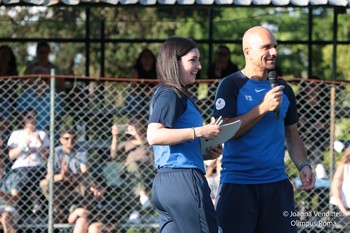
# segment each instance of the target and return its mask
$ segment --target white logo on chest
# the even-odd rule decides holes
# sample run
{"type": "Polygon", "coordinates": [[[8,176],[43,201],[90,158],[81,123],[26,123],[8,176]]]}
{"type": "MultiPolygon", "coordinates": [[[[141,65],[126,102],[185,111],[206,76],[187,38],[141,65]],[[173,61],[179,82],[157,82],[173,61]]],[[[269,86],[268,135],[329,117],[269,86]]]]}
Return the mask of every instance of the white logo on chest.
{"type": "Polygon", "coordinates": [[[248,101],[253,101],[253,97],[249,95],[245,95],[245,99],[248,101]]]}

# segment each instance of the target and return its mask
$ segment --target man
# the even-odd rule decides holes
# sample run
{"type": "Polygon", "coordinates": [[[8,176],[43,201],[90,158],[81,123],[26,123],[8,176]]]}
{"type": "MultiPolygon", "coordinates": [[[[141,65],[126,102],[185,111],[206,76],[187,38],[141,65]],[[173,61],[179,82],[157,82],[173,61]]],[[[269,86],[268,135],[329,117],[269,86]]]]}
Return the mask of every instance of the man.
{"type": "Polygon", "coordinates": [[[292,222],[291,214],[294,210],[294,203],[293,188],[285,172],[284,159],[285,152],[284,147],[285,142],[291,159],[299,170],[303,189],[313,189],[315,179],[306,157],[304,146],[299,136],[297,125],[298,119],[294,94],[290,86],[278,80],[278,86],[272,89],[268,80],[268,70],[275,70],[275,65],[277,53],[277,43],[273,34],[264,27],[256,26],[248,30],[243,36],[243,51],[245,58],[245,66],[243,70],[238,71],[222,80],[217,90],[214,111],[214,117],[223,116],[225,123],[239,120],[243,121],[241,127],[234,138],[225,143],[223,152],[221,176],[217,208],[219,226],[224,233],[258,233],[291,233],[297,232],[297,227],[292,222]],[[279,109],[279,118],[275,114],[275,109],[279,109]]]}
{"type": "MultiPolygon", "coordinates": [[[[67,129],[63,129],[60,134],[60,144],[62,145],[55,148],[54,159],[54,180],[55,194],[54,192],[55,200],[55,209],[57,212],[64,211],[64,208],[69,208],[75,201],[83,196],[85,191],[85,183],[87,182],[88,172],[88,153],[83,150],[75,150],[74,138],[74,132],[67,129]]],[[[50,177],[52,171],[50,167],[48,167],[46,178],[40,182],[40,186],[45,197],[48,199],[48,188],[50,177]]]]}
{"type": "MultiPolygon", "coordinates": [[[[61,75],[62,73],[59,67],[51,62],[50,59],[51,48],[48,42],[44,41],[40,41],[37,43],[36,52],[36,57],[33,63],[29,64],[26,69],[24,73],[25,75],[32,74],[45,75],[49,75],[51,74],[51,70],[54,70],[54,74],[57,75],[61,75]]],[[[64,89],[63,85],[64,81],[63,79],[56,79],[56,88],[57,92],[62,92],[64,89]]]]}

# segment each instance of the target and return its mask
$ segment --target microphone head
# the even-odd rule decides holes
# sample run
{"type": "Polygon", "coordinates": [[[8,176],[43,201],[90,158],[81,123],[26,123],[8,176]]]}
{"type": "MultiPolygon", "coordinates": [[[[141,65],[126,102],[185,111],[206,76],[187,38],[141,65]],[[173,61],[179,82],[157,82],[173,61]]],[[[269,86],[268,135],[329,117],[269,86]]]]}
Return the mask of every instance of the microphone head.
{"type": "Polygon", "coordinates": [[[277,77],[277,72],[274,70],[270,70],[268,73],[268,78],[271,84],[277,84],[278,76],[277,77]]]}

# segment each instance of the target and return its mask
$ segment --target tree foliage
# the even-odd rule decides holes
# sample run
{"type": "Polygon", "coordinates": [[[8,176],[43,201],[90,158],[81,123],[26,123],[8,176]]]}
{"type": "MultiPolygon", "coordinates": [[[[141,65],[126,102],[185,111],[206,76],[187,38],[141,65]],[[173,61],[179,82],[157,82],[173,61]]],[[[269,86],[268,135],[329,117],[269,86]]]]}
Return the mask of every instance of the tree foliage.
{"type": "MultiPolygon", "coordinates": [[[[275,33],[277,40],[282,42],[279,46],[278,66],[282,68],[284,76],[307,77],[308,57],[309,53],[307,45],[308,35],[308,8],[252,7],[181,7],[177,6],[169,7],[91,7],[89,25],[90,35],[86,35],[86,8],[78,6],[72,7],[0,7],[0,20],[2,27],[0,38],[27,38],[31,40],[27,42],[7,42],[14,50],[22,73],[27,63],[34,59],[31,52],[38,38],[52,40],[52,59],[57,64],[68,74],[85,75],[85,65],[87,57],[85,42],[87,36],[91,39],[89,52],[90,64],[89,70],[90,76],[100,76],[101,70],[101,45],[100,40],[103,35],[106,40],[104,64],[106,77],[129,77],[131,68],[142,48],[149,47],[156,55],[163,41],[174,35],[186,36],[198,40],[201,53],[203,66],[202,77],[206,77],[206,70],[209,60],[209,39],[213,39],[213,50],[219,44],[224,43],[228,45],[232,52],[232,60],[242,68],[244,64],[241,45],[241,39],[246,29],[255,25],[263,25],[270,28],[275,33]],[[211,15],[213,22],[213,32],[210,36],[209,20],[211,15]],[[302,43],[287,43],[292,40],[304,41],[302,43]],[[105,30],[101,31],[103,21],[105,25],[105,30]],[[152,40],[147,43],[141,40],[152,40]]],[[[337,80],[350,80],[350,68],[346,62],[350,60],[349,45],[350,35],[349,14],[339,14],[338,19],[338,39],[347,43],[338,45],[337,56],[337,80]]],[[[312,73],[324,79],[332,79],[333,44],[313,44],[312,49],[313,58],[312,73]]],[[[312,35],[312,40],[326,41],[330,42],[333,38],[333,9],[323,8],[312,9],[313,16],[312,35]]]]}

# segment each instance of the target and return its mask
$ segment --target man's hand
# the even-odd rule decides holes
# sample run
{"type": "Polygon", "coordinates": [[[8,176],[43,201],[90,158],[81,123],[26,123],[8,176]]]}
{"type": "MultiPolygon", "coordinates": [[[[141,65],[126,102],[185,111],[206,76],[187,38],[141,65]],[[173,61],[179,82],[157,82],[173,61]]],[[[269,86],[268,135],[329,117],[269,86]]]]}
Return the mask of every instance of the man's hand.
{"type": "Polygon", "coordinates": [[[218,147],[208,148],[207,150],[207,154],[205,154],[203,159],[206,160],[211,160],[216,159],[222,155],[222,147],[221,143],[218,147]]]}
{"type": "Polygon", "coordinates": [[[263,106],[266,111],[273,111],[278,108],[281,104],[283,99],[282,97],[283,93],[282,91],[284,88],[283,84],[272,89],[268,92],[266,94],[262,103],[263,106]]]}
{"type": "Polygon", "coordinates": [[[315,182],[315,176],[312,171],[312,170],[309,166],[305,166],[300,170],[300,174],[299,174],[302,185],[300,188],[302,190],[308,190],[314,188],[315,182]]]}

